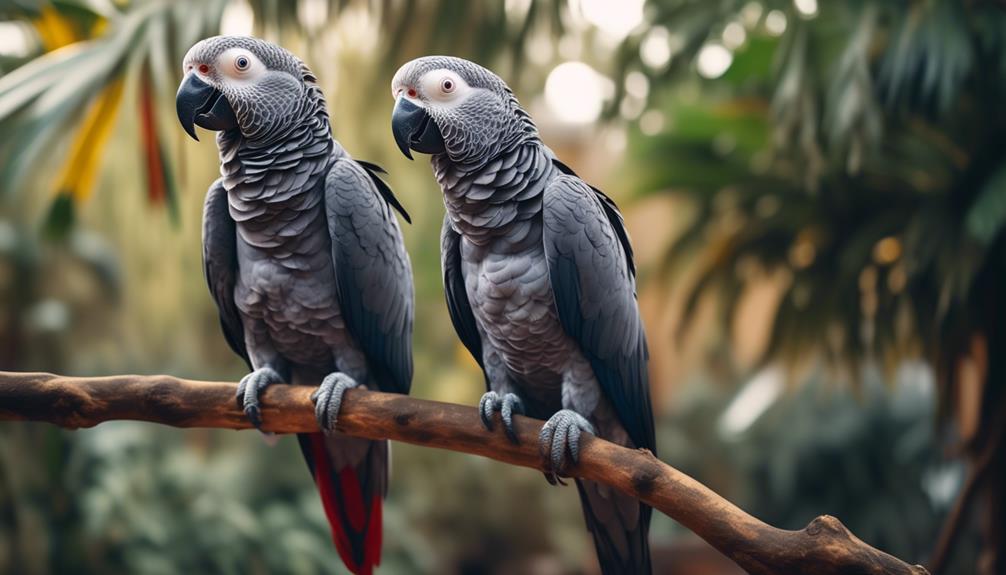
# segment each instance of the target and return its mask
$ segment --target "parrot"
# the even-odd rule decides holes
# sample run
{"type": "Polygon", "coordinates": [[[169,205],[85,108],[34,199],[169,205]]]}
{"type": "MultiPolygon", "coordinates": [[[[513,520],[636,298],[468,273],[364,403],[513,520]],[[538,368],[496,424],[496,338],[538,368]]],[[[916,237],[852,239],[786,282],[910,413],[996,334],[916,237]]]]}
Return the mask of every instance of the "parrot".
{"type": "Polygon", "coordinates": [[[204,203],[202,247],[204,275],[216,306],[225,340],[252,370],[240,380],[236,400],[246,417],[261,430],[260,393],[271,384],[321,384],[312,396],[321,432],[298,434],[299,444],[317,486],[336,550],[350,572],[370,575],[380,562],[382,534],[382,500],[388,491],[389,449],[387,442],[353,438],[334,431],[344,392],[356,387],[408,394],[413,372],[411,340],[414,314],[412,268],[393,209],[411,224],[408,214],[381,177],[385,172],[375,164],[353,159],[333,137],[325,99],[312,72],[299,58],[282,47],[257,38],[242,36],[213,36],[193,45],[183,59],[183,78],[176,96],[177,116],[184,130],[198,141],[195,125],[216,132],[221,177],[210,185],[204,203]]]}
{"type": "MultiPolygon", "coordinates": [[[[611,198],[583,181],[543,143],[533,120],[501,77],[476,63],[450,56],[426,56],[400,66],[390,85],[395,103],[391,119],[393,137],[402,153],[411,160],[413,151],[428,155],[446,207],[441,237],[442,272],[448,311],[458,336],[483,371],[487,388],[478,405],[482,423],[491,431],[495,412],[499,411],[506,436],[516,443],[512,417],[518,413],[546,420],[537,441],[547,464],[546,480],[555,485],[567,461],[578,462],[582,431],[628,447],[657,452],[647,370],[648,349],[636,297],[634,256],[621,213],[611,198]]],[[[602,571],[606,574],[651,572],[648,532],[652,509],[629,496],[595,482],[576,480],[585,522],[592,535],[602,571]]]]}

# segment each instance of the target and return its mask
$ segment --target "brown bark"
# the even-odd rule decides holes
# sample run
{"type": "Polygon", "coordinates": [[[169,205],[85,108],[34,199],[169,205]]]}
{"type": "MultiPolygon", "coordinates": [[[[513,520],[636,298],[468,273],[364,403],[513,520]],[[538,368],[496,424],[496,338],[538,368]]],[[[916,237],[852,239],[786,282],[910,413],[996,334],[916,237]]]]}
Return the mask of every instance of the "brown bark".
{"type": "MultiPolygon", "coordinates": [[[[941,575],[948,566],[951,553],[976,495],[978,495],[984,485],[998,485],[995,481],[989,481],[990,470],[993,466],[996,456],[1002,453],[1003,438],[1006,433],[1006,409],[1000,409],[991,426],[985,445],[979,453],[971,456],[971,467],[967,479],[946,519],[928,564],[929,569],[933,575],[941,575]]],[[[988,505],[987,512],[990,518],[999,517],[994,505],[988,505]]],[[[987,496],[994,501],[997,491],[993,488],[987,496]]]]}
{"type": "MultiPolygon", "coordinates": [[[[689,528],[752,574],[927,574],[923,566],[911,566],[860,541],[833,516],[820,516],[799,532],[774,528],[751,516],[690,477],[658,460],[646,450],[630,450],[586,434],[581,443],[581,462],[566,470],[568,475],[605,483],[644,501],[689,528]]],[[[90,427],[109,420],[139,420],[179,427],[250,428],[235,402],[236,385],[232,383],[192,381],[165,376],[66,377],[43,373],[0,373],[0,420],[44,421],[66,428],[90,427]]],[[[339,432],[372,439],[387,439],[484,456],[506,463],[542,470],[545,462],[536,445],[542,421],[517,416],[515,426],[520,444],[510,443],[497,424],[495,432],[484,430],[475,408],[371,391],[353,390],[346,395],[338,421],[339,432]]],[[[260,399],[265,430],[280,433],[318,431],[310,395],[312,387],[279,385],[268,388],[260,399]]]]}

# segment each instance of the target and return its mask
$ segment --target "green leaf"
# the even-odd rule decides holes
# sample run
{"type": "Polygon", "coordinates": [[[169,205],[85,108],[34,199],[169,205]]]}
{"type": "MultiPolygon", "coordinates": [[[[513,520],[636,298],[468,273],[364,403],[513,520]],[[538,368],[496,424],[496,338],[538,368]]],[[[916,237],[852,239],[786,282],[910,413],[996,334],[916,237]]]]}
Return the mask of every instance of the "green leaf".
{"type": "Polygon", "coordinates": [[[1000,167],[984,184],[976,199],[968,211],[965,223],[967,231],[973,238],[986,245],[991,244],[1000,233],[1006,223],[1006,165],[1000,167]]]}
{"type": "Polygon", "coordinates": [[[58,83],[66,72],[76,68],[86,61],[90,55],[85,44],[77,44],[50,53],[31,61],[0,78],[0,122],[5,120],[58,83]]]}
{"type": "Polygon", "coordinates": [[[73,197],[68,194],[59,194],[51,204],[43,225],[43,232],[46,237],[52,240],[62,240],[66,238],[76,219],[75,212],[75,203],[73,197]]]}
{"type": "Polygon", "coordinates": [[[907,14],[897,19],[898,23],[892,34],[891,44],[884,54],[878,78],[881,87],[885,92],[888,105],[892,108],[906,104],[912,107],[923,108],[933,105],[941,112],[946,112],[956,100],[958,91],[971,69],[974,57],[971,31],[962,5],[956,2],[937,1],[911,4],[907,14]]]}

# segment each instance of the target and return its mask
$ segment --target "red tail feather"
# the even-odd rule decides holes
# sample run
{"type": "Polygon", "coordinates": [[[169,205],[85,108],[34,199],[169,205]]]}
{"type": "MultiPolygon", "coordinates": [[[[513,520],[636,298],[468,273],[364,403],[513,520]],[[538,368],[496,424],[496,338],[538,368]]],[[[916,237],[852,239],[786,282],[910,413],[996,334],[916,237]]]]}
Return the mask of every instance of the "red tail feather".
{"type": "Polygon", "coordinates": [[[347,466],[339,473],[340,477],[340,482],[343,498],[345,513],[350,525],[354,531],[360,532],[363,531],[366,519],[365,514],[364,503],[359,480],[356,474],[352,468],[347,466]]]}
{"type": "Polygon", "coordinates": [[[348,466],[339,471],[337,482],[333,476],[326,450],[324,434],[310,434],[310,447],[315,479],[321,498],[326,517],[330,525],[335,546],[346,567],[356,575],[371,575],[375,566],[379,565],[382,533],[382,505],[380,495],[375,493],[370,503],[369,524],[359,478],[353,468],[348,466]],[[355,549],[352,541],[359,542],[362,537],[362,554],[355,549]],[[346,529],[351,529],[354,533],[348,533],[346,529]],[[358,555],[362,561],[357,560],[358,555]]]}

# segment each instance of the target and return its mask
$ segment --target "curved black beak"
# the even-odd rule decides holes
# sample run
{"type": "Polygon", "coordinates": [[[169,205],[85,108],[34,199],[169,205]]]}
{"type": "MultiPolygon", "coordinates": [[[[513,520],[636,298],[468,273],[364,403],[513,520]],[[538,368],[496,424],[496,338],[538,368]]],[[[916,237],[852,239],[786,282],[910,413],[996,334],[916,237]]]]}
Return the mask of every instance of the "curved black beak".
{"type": "Polygon", "coordinates": [[[197,125],[206,129],[219,131],[238,127],[237,119],[227,99],[220,91],[205,83],[195,73],[190,73],[184,79],[180,86],[176,96],[176,109],[179,121],[184,129],[193,139],[198,140],[194,126],[197,125]]]}
{"type": "Polygon", "coordinates": [[[428,154],[443,153],[446,148],[439,128],[426,111],[403,96],[399,96],[392,114],[392,131],[396,142],[400,150],[407,158],[412,159],[411,150],[428,154]]]}

